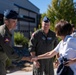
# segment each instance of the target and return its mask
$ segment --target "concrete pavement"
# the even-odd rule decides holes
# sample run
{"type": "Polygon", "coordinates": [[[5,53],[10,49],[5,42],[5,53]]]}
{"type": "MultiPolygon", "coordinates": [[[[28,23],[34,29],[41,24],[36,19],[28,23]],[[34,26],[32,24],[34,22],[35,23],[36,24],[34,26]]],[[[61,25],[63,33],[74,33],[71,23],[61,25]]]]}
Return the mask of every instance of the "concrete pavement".
{"type": "MultiPolygon", "coordinates": [[[[28,72],[23,71],[19,70],[21,71],[16,71],[12,73],[6,74],[9,75],[32,75],[32,71],[28,72]]],[[[54,71],[55,75],[56,75],[56,69],[54,69],[54,71]]]]}
{"type": "Polygon", "coordinates": [[[17,71],[12,73],[6,74],[9,75],[32,75],[32,71],[30,72],[21,71],[17,71]]]}

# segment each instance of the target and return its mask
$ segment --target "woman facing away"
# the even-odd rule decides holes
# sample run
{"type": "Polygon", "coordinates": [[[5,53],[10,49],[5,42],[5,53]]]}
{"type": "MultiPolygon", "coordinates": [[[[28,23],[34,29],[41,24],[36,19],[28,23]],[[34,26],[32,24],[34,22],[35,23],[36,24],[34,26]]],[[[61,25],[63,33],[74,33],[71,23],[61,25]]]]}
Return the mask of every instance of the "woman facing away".
{"type": "MultiPolygon", "coordinates": [[[[71,36],[70,35],[72,32],[72,28],[71,24],[66,21],[61,21],[63,20],[59,21],[55,26],[55,29],[56,35],[62,39],[56,47],[51,51],[41,55],[37,56],[33,58],[32,57],[32,61],[36,61],[37,60],[51,58],[59,53],[60,56],[59,59],[60,64],[64,63],[63,64],[63,66],[71,68],[70,69],[69,71],[68,69],[68,74],[64,74],[67,75],[76,75],[76,38],[74,38],[71,36]]],[[[63,74],[57,74],[60,75],[65,75],[63,74]]],[[[63,69],[65,70],[67,68],[63,69]]],[[[62,71],[64,72],[66,71],[62,71]]]]}

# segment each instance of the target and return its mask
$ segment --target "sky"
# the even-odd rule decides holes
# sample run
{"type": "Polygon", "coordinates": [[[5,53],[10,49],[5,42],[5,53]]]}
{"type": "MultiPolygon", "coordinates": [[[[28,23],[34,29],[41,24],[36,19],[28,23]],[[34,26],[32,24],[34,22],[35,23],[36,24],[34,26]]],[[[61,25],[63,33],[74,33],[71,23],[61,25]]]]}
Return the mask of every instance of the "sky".
{"type": "MultiPolygon", "coordinates": [[[[51,1],[53,0],[28,0],[40,9],[40,12],[41,14],[46,12],[49,4],[51,4],[51,1]]],[[[73,1],[76,2],[76,0],[73,1]]]]}
{"type": "Polygon", "coordinates": [[[42,13],[46,12],[47,9],[49,4],[51,3],[51,0],[28,0],[40,9],[40,13],[42,13]]]}

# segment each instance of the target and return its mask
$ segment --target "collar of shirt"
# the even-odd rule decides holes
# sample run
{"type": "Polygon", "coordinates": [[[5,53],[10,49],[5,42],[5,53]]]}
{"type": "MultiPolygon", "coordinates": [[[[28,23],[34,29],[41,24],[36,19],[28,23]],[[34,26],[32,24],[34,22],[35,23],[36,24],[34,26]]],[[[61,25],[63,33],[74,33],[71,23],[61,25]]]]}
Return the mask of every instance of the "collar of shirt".
{"type": "Polygon", "coordinates": [[[67,39],[73,36],[67,35],[64,39],[63,41],[62,39],[63,46],[67,43],[67,39]]]}
{"type": "Polygon", "coordinates": [[[68,38],[73,37],[69,35],[68,35],[64,38],[63,42],[66,42],[68,38]]]}
{"type": "Polygon", "coordinates": [[[49,35],[50,29],[49,30],[47,34],[45,33],[43,29],[41,29],[41,31],[43,34],[44,35],[47,37],[49,35]]]}

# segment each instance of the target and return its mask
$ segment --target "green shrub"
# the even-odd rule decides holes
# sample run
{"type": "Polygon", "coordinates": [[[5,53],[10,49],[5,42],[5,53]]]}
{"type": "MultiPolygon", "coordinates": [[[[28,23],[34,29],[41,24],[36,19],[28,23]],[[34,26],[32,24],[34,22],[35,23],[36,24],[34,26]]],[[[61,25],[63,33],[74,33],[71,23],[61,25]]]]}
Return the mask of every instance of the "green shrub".
{"type": "Polygon", "coordinates": [[[23,34],[23,33],[18,32],[14,32],[14,41],[15,45],[16,45],[28,46],[28,40],[29,42],[28,38],[26,38],[23,34]]]}

